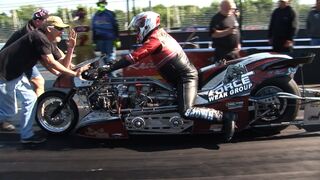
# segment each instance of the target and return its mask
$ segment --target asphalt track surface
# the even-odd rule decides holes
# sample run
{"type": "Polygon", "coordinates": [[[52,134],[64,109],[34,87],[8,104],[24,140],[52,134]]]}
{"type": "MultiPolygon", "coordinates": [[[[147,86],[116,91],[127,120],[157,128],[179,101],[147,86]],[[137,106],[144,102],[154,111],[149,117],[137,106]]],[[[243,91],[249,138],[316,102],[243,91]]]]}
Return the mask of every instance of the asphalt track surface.
{"type": "Polygon", "coordinates": [[[127,140],[98,140],[82,138],[75,135],[71,135],[63,137],[48,136],[48,141],[40,145],[20,145],[19,136],[16,132],[0,132],[0,180],[27,179],[111,179],[304,179],[320,179],[320,132],[307,132],[294,126],[290,127],[278,134],[268,137],[255,136],[247,132],[240,133],[229,143],[221,143],[219,135],[147,136],[134,136],[127,140]]]}
{"type": "Polygon", "coordinates": [[[134,136],[127,140],[96,140],[83,138],[73,135],[63,137],[47,136],[48,141],[40,145],[20,145],[19,140],[19,134],[15,132],[0,132],[0,180],[12,180],[19,179],[23,180],[34,179],[38,180],[89,179],[178,179],[196,180],[201,179],[234,179],[238,180],[247,179],[299,179],[303,180],[310,179],[320,180],[320,132],[307,132],[294,126],[290,126],[279,134],[268,137],[259,137],[247,132],[240,133],[229,143],[222,143],[218,135],[150,136],[134,136]]]}

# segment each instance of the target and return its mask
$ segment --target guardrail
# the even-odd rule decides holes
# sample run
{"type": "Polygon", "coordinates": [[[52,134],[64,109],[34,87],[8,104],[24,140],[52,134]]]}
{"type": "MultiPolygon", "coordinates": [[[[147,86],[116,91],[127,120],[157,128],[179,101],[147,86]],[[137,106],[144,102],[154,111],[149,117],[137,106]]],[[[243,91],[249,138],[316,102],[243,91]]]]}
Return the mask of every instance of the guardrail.
{"type": "MultiPolygon", "coordinates": [[[[294,47],[294,51],[312,52],[316,54],[316,56],[312,64],[307,64],[300,68],[304,71],[299,71],[297,72],[295,77],[296,81],[300,84],[304,81],[305,84],[320,84],[320,81],[318,77],[320,77],[320,72],[318,69],[320,66],[320,46],[299,45],[295,45],[294,47]]],[[[265,52],[272,51],[272,47],[270,46],[248,46],[240,48],[242,49],[240,50],[246,53],[243,54],[250,54],[260,52],[265,52]]],[[[185,49],[186,52],[214,52],[214,47],[213,49],[211,45],[211,41],[201,41],[199,42],[192,42],[196,44],[196,43],[207,46],[207,48],[195,48],[185,49]]],[[[248,43],[265,43],[268,41],[266,40],[245,40],[247,44],[248,43]]],[[[311,40],[307,38],[302,38],[304,39],[295,39],[296,42],[307,42],[311,40]]],[[[128,50],[123,50],[125,51],[118,52],[118,54],[128,53],[130,51],[128,50]]],[[[0,43],[0,50],[4,44],[5,43],[0,43]]],[[[184,45],[185,42],[182,42],[181,45],[184,45]]]]}
{"type": "MultiPolygon", "coordinates": [[[[263,50],[269,46],[268,43],[269,42],[267,39],[263,39],[261,40],[243,40],[240,42],[244,45],[241,45],[246,48],[251,48],[262,47],[263,50]]],[[[195,41],[191,42],[179,42],[180,45],[183,46],[194,48],[194,47],[203,48],[213,48],[212,43],[212,41],[195,41]],[[190,46],[187,45],[192,45],[190,46]]],[[[311,39],[309,38],[298,38],[293,41],[298,45],[305,45],[310,44],[311,39]]],[[[0,49],[2,48],[5,43],[0,43],[0,49]]],[[[133,45],[132,47],[137,47],[137,45],[133,45]]]]}
{"type": "MultiPolygon", "coordinates": [[[[242,40],[241,43],[243,47],[249,47],[249,48],[253,46],[253,47],[260,46],[264,46],[263,48],[270,46],[269,44],[269,40],[265,39],[261,39],[263,40],[242,40]]],[[[213,48],[212,43],[212,41],[195,41],[191,42],[179,42],[180,45],[188,47],[210,48],[213,48]]],[[[298,39],[294,39],[294,43],[297,45],[309,45],[311,40],[310,38],[296,38],[298,39]]]]}

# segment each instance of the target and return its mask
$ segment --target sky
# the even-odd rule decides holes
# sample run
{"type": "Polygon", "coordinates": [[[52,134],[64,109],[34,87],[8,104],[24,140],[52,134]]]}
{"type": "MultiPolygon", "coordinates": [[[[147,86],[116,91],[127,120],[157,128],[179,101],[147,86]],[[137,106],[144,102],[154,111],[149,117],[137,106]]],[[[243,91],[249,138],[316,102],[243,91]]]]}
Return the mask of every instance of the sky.
{"type": "MultiPolygon", "coordinates": [[[[61,7],[66,7],[70,9],[75,9],[77,5],[82,4],[80,5],[94,6],[98,0],[0,0],[0,13],[4,12],[8,13],[12,8],[18,8],[23,5],[33,4],[33,5],[45,8],[46,9],[55,12],[56,8],[60,6],[61,7]]],[[[135,0],[135,3],[136,8],[141,7],[148,7],[150,1],[152,6],[159,4],[162,4],[166,6],[179,5],[197,5],[200,7],[208,6],[210,2],[216,1],[220,1],[218,0],[135,0]]],[[[126,11],[128,6],[126,4],[127,0],[107,0],[109,3],[107,7],[111,10],[115,10],[116,9],[126,11]]],[[[314,4],[315,0],[298,0],[306,4],[314,4]]],[[[132,7],[132,3],[134,0],[128,0],[129,2],[130,10],[132,7]]]]}
{"type": "MultiPolygon", "coordinates": [[[[79,4],[90,6],[96,6],[96,4],[95,3],[99,0],[0,0],[0,11],[4,11],[5,12],[9,11],[13,7],[17,8],[20,6],[29,4],[33,4],[36,6],[42,6],[45,8],[50,9],[51,6],[53,10],[59,6],[61,6],[70,8],[74,8],[79,4]]],[[[152,7],[153,6],[157,4],[162,4],[166,6],[170,6],[174,4],[179,5],[194,5],[194,0],[151,0],[152,7]]],[[[127,9],[127,3],[126,5],[127,0],[106,0],[108,1],[108,5],[107,7],[112,10],[113,10],[117,9],[126,11],[127,9]]],[[[138,7],[148,7],[149,5],[149,0],[135,0],[135,6],[138,7]]],[[[209,0],[197,0],[197,5],[201,7],[208,5],[209,0]]],[[[129,5],[131,9],[133,0],[129,0],[129,5]]]]}

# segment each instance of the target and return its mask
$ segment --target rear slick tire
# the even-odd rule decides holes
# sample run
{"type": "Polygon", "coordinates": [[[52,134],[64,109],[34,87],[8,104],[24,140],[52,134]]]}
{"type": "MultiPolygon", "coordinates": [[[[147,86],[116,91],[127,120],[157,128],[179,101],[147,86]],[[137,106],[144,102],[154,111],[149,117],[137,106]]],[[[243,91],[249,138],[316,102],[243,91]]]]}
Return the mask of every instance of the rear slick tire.
{"type": "MultiPolygon", "coordinates": [[[[296,99],[291,99],[277,98],[277,97],[273,99],[276,105],[276,110],[266,114],[266,116],[257,120],[251,125],[265,125],[276,124],[284,122],[289,122],[295,119],[297,115],[300,108],[300,101],[296,99]]],[[[289,77],[282,77],[280,78],[272,79],[265,82],[258,86],[251,94],[255,97],[263,96],[279,92],[285,92],[300,96],[300,92],[298,87],[295,81],[289,77]]],[[[281,125],[283,126],[267,127],[253,127],[249,129],[258,135],[268,136],[280,133],[280,131],[288,127],[288,125],[281,125]]],[[[261,112],[266,110],[263,108],[259,109],[259,105],[253,116],[254,118],[261,112]]]]}

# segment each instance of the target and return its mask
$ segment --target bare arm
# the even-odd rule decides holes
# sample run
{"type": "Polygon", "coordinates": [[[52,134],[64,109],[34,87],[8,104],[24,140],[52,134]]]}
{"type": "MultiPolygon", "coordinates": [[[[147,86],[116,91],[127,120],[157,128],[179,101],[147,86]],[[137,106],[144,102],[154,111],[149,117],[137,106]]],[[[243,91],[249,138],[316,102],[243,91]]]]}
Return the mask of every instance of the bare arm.
{"type": "MultiPolygon", "coordinates": [[[[51,72],[53,74],[57,76],[61,73],[60,72],[54,69],[50,69],[52,68],[48,69],[47,67],[47,70],[51,72]]],[[[42,65],[46,67],[43,62],[42,65]]]]}
{"type": "Polygon", "coordinates": [[[73,71],[68,68],[67,68],[63,65],[54,59],[53,55],[51,54],[47,55],[43,55],[41,56],[42,60],[41,62],[45,68],[46,67],[50,72],[57,75],[57,72],[68,75],[75,77],[76,76],[80,76],[83,69],[81,68],[75,71],[73,71]]]}
{"type": "Polygon", "coordinates": [[[67,68],[71,68],[72,66],[72,58],[74,49],[76,44],[77,34],[74,30],[75,29],[70,28],[69,31],[69,39],[67,43],[68,47],[67,49],[67,53],[65,54],[58,48],[57,48],[59,51],[62,57],[59,60],[60,63],[67,68]]]}

